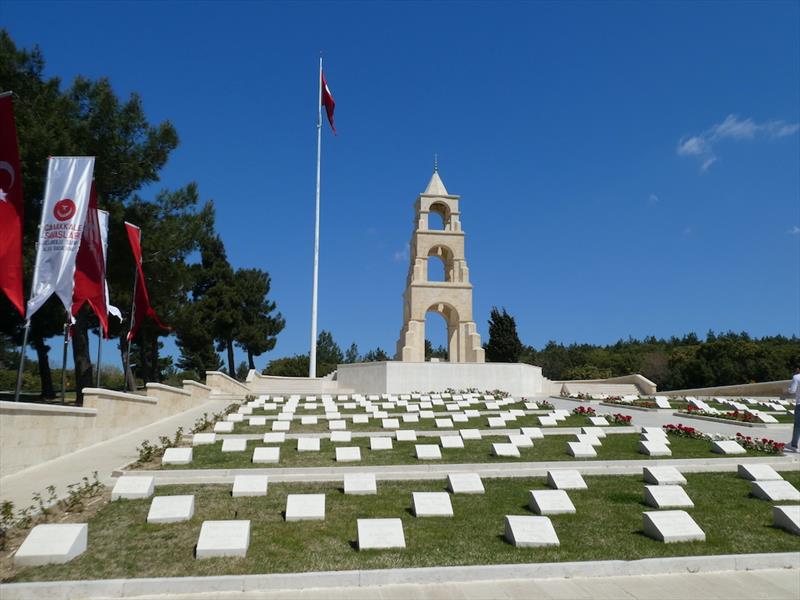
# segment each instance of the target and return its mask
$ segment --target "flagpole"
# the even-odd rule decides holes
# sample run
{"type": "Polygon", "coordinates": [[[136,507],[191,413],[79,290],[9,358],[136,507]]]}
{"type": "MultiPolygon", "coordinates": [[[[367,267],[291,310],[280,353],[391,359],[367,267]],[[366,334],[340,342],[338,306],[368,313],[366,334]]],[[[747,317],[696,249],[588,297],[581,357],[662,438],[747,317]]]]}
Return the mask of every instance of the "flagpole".
{"type": "MultiPolygon", "coordinates": [[[[23,379],[23,374],[25,358],[31,322],[31,318],[29,316],[26,320],[23,337],[23,341],[20,354],[20,360],[14,399],[16,403],[19,401],[23,379]]],[[[33,287],[36,276],[36,269],[38,266],[40,247],[40,236],[42,223],[44,219],[45,209],[45,200],[43,197],[39,223],[37,227],[36,256],[34,266],[34,273],[30,284],[29,299],[33,296],[33,287]]],[[[26,307],[26,315],[28,314],[27,305],[26,307]]]]}
{"type": "Polygon", "coordinates": [[[25,324],[22,345],[20,355],[20,359],[17,377],[14,400],[15,402],[19,401],[21,391],[23,376],[25,357],[31,321],[27,319],[25,324]]]}
{"type": "Polygon", "coordinates": [[[70,319],[68,314],[68,318],[64,326],[64,339],[62,359],[61,389],[61,395],[62,403],[65,403],[66,387],[66,372],[67,352],[69,340],[69,333],[70,319]]]}
{"type": "Polygon", "coordinates": [[[321,144],[322,116],[322,69],[323,59],[320,53],[319,66],[319,76],[318,81],[319,85],[318,100],[317,147],[316,182],[315,225],[313,271],[312,298],[311,333],[309,363],[309,378],[316,378],[317,323],[318,283],[319,241],[320,202],[321,144]]]}
{"type": "Polygon", "coordinates": [[[103,338],[102,331],[102,323],[98,323],[98,341],[97,364],[96,387],[100,388],[100,375],[102,348],[102,342],[103,338]]]}
{"type": "MultiPolygon", "coordinates": [[[[135,271],[133,291],[131,307],[131,318],[127,342],[127,346],[124,364],[124,390],[127,391],[128,387],[128,372],[130,365],[130,352],[132,340],[130,334],[133,327],[135,316],[135,297],[137,288],[138,268],[135,271]]],[[[133,392],[135,392],[135,379],[131,372],[131,376],[133,380],[133,392]]]]}

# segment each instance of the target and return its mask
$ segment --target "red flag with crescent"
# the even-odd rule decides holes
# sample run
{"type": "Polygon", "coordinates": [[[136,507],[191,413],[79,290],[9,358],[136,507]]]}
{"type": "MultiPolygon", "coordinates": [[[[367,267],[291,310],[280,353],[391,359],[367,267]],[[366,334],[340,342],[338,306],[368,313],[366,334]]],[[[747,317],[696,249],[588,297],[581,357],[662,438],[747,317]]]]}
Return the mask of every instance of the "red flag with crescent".
{"type": "Polygon", "coordinates": [[[100,321],[105,337],[108,337],[108,313],[105,296],[105,264],[98,212],[95,184],[92,181],[88,210],[82,234],[81,242],[76,259],[76,266],[73,293],[72,316],[76,315],[86,301],[88,302],[100,321]]]}
{"type": "Polygon", "coordinates": [[[18,142],[13,112],[12,95],[8,93],[0,97],[0,288],[24,318],[25,306],[23,294],[23,267],[22,252],[23,230],[23,215],[24,211],[22,177],[19,155],[18,142]]]}
{"type": "Polygon", "coordinates": [[[148,292],[146,287],[142,264],[141,231],[139,227],[130,223],[125,222],[128,237],[136,265],[136,274],[134,308],[131,318],[131,327],[127,339],[132,340],[143,322],[145,317],[151,318],[159,328],[168,330],[170,328],[162,323],[155,311],[151,306],[148,292]]]}

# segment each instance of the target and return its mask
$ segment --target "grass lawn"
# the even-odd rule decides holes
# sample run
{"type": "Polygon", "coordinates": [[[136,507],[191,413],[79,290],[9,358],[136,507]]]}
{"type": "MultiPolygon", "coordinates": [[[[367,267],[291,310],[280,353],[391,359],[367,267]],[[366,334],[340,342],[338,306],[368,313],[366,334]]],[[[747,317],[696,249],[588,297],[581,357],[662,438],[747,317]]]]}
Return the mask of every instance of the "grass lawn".
{"type": "MultiPolygon", "coordinates": [[[[667,544],[648,539],[642,532],[642,512],[652,509],[643,504],[643,483],[640,476],[587,476],[588,490],[569,492],[578,514],[550,517],[561,542],[560,548],[515,548],[503,540],[504,515],[529,515],[528,490],[546,487],[544,478],[516,479],[484,479],[485,495],[451,495],[454,518],[415,518],[411,511],[411,491],[445,491],[446,481],[379,482],[377,496],[345,496],[336,484],[271,484],[266,497],[231,498],[229,486],[159,486],[157,495],[195,494],[197,512],[189,522],[151,526],[145,522],[151,499],[112,502],[90,520],[88,551],[68,564],[23,569],[12,580],[18,581],[175,576],[191,576],[534,562],[581,561],[695,555],[800,551],[800,538],[772,526],[772,503],[750,497],[750,483],[731,473],[687,474],[686,490],[696,506],[688,511],[706,533],[707,541],[667,544]],[[249,519],[252,527],[247,557],[194,560],[193,551],[203,520],[249,519]],[[356,519],[366,517],[393,517],[402,519],[407,548],[401,550],[376,550],[361,552],[356,550],[356,519]],[[324,493],[326,497],[326,521],[285,522],[282,515],[288,493],[324,493]]],[[[786,479],[800,487],[800,473],[785,473],[786,479]]]]}
{"type": "MultiPolygon", "coordinates": [[[[329,432],[329,428],[327,419],[320,419],[315,425],[302,425],[299,419],[295,419],[292,423],[289,433],[329,432]]],[[[421,419],[416,423],[404,423],[400,417],[390,414],[390,418],[398,418],[402,429],[423,430],[428,431],[437,429],[435,419],[421,419]]],[[[518,418],[514,421],[508,421],[507,429],[525,427],[541,427],[537,416],[543,416],[547,413],[542,411],[541,415],[526,415],[518,418]]],[[[268,421],[265,426],[252,426],[244,422],[235,424],[233,433],[244,434],[264,433],[272,430],[272,421],[268,421]]],[[[361,432],[373,432],[381,429],[381,419],[371,418],[368,424],[355,424],[348,417],[347,422],[347,430],[361,432]]],[[[482,416],[470,419],[464,423],[454,423],[453,429],[466,428],[489,429],[488,416],[482,416]]],[[[587,416],[570,415],[563,421],[558,423],[558,427],[573,427],[592,426],[587,416]]],[[[346,417],[351,415],[344,411],[341,416],[346,417]]],[[[445,416],[441,416],[436,419],[448,418],[445,416]]]]}
{"type": "MultiPolygon", "coordinates": [[[[597,459],[575,459],[567,454],[567,442],[575,440],[574,436],[547,436],[543,439],[534,440],[534,448],[520,448],[520,458],[495,457],[491,453],[492,443],[507,442],[507,436],[484,436],[483,440],[466,440],[464,449],[441,449],[442,461],[419,461],[415,455],[415,444],[438,444],[436,438],[418,438],[418,442],[400,442],[393,440],[393,450],[369,450],[369,438],[355,438],[349,443],[331,443],[329,439],[320,440],[320,452],[296,452],[297,440],[288,440],[281,445],[280,462],[276,464],[255,464],[251,462],[253,449],[265,445],[259,440],[249,440],[245,452],[221,452],[221,442],[194,447],[192,464],[186,465],[164,465],[164,469],[194,469],[288,467],[319,467],[437,463],[534,462],[548,461],[601,460],[615,460],[630,459],[655,460],[638,452],[639,434],[613,434],[602,440],[602,446],[596,448],[597,459]],[[335,459],[336,446],[357,446],[361,448],[362,462],[337,463],[335,459]]],[[[700,440],[671,436],[672,458],[714,458],[723,456],[711,452],[711,442],[700,440]]],[[[749,452],[753,457],[764,453],[749,452]]]]}

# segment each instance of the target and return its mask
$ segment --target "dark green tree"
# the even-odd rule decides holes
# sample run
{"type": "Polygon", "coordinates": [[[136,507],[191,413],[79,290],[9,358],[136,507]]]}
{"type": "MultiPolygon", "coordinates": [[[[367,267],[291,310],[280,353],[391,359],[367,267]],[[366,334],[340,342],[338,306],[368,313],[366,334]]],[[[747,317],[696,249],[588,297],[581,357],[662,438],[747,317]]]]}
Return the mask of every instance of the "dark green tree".
{"type": "Polygon", "coordinates": [[[318,365],[332,365],[336,365],[343,362],[344,357],[341,349],[335,341],[332,335],[329,331],[323,330],[318,334],[317,349],[317,361],[318,365]]]}
{"type": "Polygon", "coordinates": [[[254,358],[275,348],[277,336],[285,327],[285,321],[280,313],[275,313],[276,303],[268,299],[270,288],[270,279],[269,274],[258,269],[238,269],[235,274],[235,285],[240,305],[239,325],[235,333],[235,343],[247,353],[249,369],[255,369],[254,358]]]}
{"type": "Polygon", "coordinates": [[[359,362],[359,354],[358,347],[354,341],[346,352],[344,358],[343,362],[346,364],[351,364],[359,362]]]}
{"type": "Polygon", "coordinates": [[[503,308],[501,313],[496,307],[493,307],[490,315],[489,326],[489,340],[485,347],[487,361],[493,362],[518,363],[523,351],[523,346],[517,334],[515,319],[503,308]]]}
{"type": "Polygon", "coordinates": [[[375,349],[368,351],[362,358],[362,362],[382,362],[390,360],[388,354],[379,347],[375,349]]]}

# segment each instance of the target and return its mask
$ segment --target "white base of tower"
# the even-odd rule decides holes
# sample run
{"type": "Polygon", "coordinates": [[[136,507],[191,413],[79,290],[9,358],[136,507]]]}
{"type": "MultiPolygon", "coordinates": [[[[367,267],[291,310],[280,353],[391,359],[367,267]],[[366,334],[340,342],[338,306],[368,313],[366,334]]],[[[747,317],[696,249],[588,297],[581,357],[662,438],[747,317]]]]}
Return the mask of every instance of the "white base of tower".
{"type": "Polygon", "coordinates": [[[449,388],[460,390],[472,388],[482,391],[500,389],[514,396],[530,396],[552,392],[549,380],[543,378],[540,367],[521,363],[484,363],[474,364],[389,361],[369,363],[339,364],[337,370],[337,381],[339,388],[346,388],[362,394],[396,394],[416,392],[442,391],[449,388]]]}

